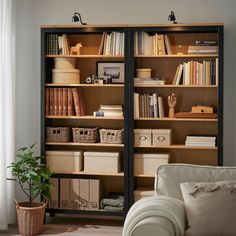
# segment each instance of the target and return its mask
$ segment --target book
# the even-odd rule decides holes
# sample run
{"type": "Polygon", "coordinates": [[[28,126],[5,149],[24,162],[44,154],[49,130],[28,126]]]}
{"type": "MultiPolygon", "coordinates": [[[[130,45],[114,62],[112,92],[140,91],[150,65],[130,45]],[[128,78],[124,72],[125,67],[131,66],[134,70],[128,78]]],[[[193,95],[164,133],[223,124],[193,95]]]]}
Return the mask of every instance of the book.
{"type": "Polygon", "coordinates": [[[50,115],[50,89],[48,88],[46,88],[45,104],[45,115],[48,116],[50,115]]]}
{"type": "Polygon", "coordinates": [[[73,116],[73,98],[72,91],[69,87],[68,89],[68,98],[67,99],[68,103],[67,107],[68,109],[68,113],[67,111],[68,115],[69,116],[73,116]]]}
{"type": "Polygon", "coordinates": [[[72,91],[74,106],[75,110],[75,114],[76,116],[80,116],[81,114],[80,108],[80,104],[78,103],[80,103],[79,99],[78,90],[75,88],[73,88],[72,91]]]}
{"type": "Polygon", "coordinates": [[[63,116],[63,88],[58,88],[58,114],[59,116],[63,116]]]}
{"type": "Polygon", "coordinates": [[[50,98],[49,102],[50,106],[49,111],[50,116],[54,116],[55,115],[54,110],[54,88],[50,88],[49,93],[49,100],[50,98]]]}
{"type": "Polygon", "coordinates": [[[159,114],[159,118],[164,118],[165,116],[164,107],[163,98],[160,96],[158,96],[158,107],[159,111],[158,109],[159,114]]]}
{"type": "Polygon", "coordinates": [[[153,93],[153,99],[154,113],[154,118],[158,118],[159,117],[158,108],[158,95],[155,93],[153,93]]]}
{"type": "Polygon", "coordinates": [[[83,116],[85,115],[85,109],[84,100],[84,96],[82,95],[82,91],[78,89],[77,88],[79,99],[80,103],[79,101],[80,111],[80,115],[83,116]]]}
{"type": "Polygon", "coordinates": [[[103,110],[110,109],[115,109],[113,110],[117,109],[115,110],[119,109],[118,110],[122,109],[122,105],[100,105],[100,109],[105,109],[103,110]]]}
{"type": "Polygon", "coordinates": [[[68,105],[68,88],[63,88],[63,93],[62,98],[63,96],[62,100],[63,106],[63,114],[61,115],[66,116],[68,115],[68,107],[67,109],[68,105]]]}
{"type": "Polygon", "coordinates": [[[54,103],[53,101],[54,107],[54,114],[55,116],[59,115],[58,110],[58,104],[59,106],[58,101],[59,100],[58,97],[59,92],[58,94],[58,88],[53,88],[54,90],[54,98],[53,99],[54,103]]]}

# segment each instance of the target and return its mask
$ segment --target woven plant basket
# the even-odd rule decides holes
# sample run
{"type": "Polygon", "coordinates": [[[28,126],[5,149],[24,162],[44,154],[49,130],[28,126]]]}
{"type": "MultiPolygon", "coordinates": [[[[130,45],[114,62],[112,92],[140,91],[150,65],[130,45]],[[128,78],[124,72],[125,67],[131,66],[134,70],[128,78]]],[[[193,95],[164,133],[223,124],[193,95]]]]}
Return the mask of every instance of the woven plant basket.
{"type": "Polygon", "coordinates": [[[16,209],[17,213],[18,227],[20,235],[27,236],[31,236],[39,234],[42,230],[46,205],[46,203],[33,203],[33,207],[29,207],[28,208],[29,204],[28,202],[23,202],[19,203],[15,200],[16,209]]]}
{"type": "Polygon", "coordinates": [[[120,130],[108,129],[101,129],[99,130],[100,138],[101,143],[116,144],[122,144],[124,140],[123,141],[123,137],[124,129],[120,130]]]}

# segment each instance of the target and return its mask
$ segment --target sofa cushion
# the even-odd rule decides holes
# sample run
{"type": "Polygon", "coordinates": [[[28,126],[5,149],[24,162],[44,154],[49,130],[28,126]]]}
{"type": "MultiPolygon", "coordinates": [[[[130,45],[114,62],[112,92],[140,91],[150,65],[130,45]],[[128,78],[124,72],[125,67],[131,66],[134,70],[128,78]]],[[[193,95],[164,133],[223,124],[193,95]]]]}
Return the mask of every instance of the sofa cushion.
{"type": "Polygon", "coordinates": [[[155,185],[155,189],[157,194],[162,195],[173,197],[178,199],[183,200],[180,188],[180,183],[187,182],[213,182],[227,180],[236,180],[236,167],[222,167],[204,166],[184,164],[169,164],[167,165],[163,165],[158,168],[156,174],[155,185]]]}
{"type": "Polygon", "coordinates": [[[235,218],[236,220],[236,180],[234,181],[224,181],[212,183],[182,183],[181,188],[184,200],[186,214],[187,216],[188,228],[185,233],[185,236],[236,236],[235,218]]]}

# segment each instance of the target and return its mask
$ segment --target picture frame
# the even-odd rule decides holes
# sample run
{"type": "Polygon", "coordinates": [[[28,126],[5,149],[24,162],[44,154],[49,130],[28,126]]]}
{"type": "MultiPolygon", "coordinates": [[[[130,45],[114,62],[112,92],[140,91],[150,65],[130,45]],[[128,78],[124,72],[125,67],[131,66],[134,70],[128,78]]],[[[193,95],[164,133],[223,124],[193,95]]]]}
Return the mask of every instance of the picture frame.
{"type": "Polygon", "coordinates": [[[97,76],[102,76],[111,75],[112,79],[112,83],[124,83],[124,62],[120,62],[106,61],[100,61],[98,62],[97,63],[97,76]]]}

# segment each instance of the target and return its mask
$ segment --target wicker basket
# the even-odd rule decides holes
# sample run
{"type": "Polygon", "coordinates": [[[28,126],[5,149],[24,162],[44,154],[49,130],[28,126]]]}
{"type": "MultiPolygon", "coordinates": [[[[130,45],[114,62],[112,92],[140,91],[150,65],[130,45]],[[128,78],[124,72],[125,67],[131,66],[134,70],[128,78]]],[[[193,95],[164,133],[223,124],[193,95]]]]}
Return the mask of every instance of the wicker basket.
{"type": "Polygon", "coordinates": [[[124,131],[123,129],[121,130],[105,129],[101,129],[99,130],[101,143],[119,144],[121,144],[123,143],[123,135],[124,131]]]}
{"type": "Polygon", "coordinates": [[[70,128],[68,127],[46,127],[46,141],[51,142],[69,142],[70,140],[70,128]]]}
{"type": "Polygon", "coordinates": [[[15,201],[17,214],[18,226],[19,231],[20,235],[28,236],[37,235],[42,231],[42,227],[43,225],[46,203],[33,203],[33,207],[28,207],[29,203],[27,202],[17,203],[16,199],[15,201]]]}
{"type": "Polygon", "coordinates": [[[98,130],[100,129],[97,127],[93,128],[72,128],[73,136],[73,142],[86,143],[94,143],[98,141],[99,139],[98,130]]]}

